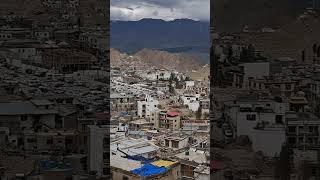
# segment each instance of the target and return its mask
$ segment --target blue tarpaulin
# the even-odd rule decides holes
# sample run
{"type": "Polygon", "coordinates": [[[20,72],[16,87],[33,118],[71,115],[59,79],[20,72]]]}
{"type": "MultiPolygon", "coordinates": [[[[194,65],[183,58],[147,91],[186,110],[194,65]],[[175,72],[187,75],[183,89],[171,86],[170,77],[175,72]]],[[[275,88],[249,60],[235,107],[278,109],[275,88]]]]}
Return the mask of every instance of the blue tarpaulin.
{"type": "Polygon", "coordinates": [[[137,175],[145,177],[148,176],[160,174],[166,171],[167,169],[164,167],[158,167],[151,164],[146,164],[140,168],[132,170],[131,172],[135,174],[139,174],[137,175]]]}

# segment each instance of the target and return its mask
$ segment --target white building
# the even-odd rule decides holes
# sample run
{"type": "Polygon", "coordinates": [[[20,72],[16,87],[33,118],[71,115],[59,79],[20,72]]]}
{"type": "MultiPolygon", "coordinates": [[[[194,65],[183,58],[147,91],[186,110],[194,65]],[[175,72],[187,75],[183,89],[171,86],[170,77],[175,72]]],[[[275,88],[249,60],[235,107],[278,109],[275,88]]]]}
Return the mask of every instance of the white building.
{"type": "Polygon", "coordinates": [[[183,105],[189,106],[188,107],[189,109],[195,112],[196,111],[198,110],[200,105],[199,100],[199,96],[201,95],[197,94],[195,95],[187,95],[181,96],[181,101],[182,99],[183,105]]]}
{"type": "Polygon", "coordinates": [[[192,90],[195,85],[195,82],[193,81],[185,81],[185,89],[190,90],[192,90]]]}
{"type": "Polygon", "coordinates": [[[158,109],[158,107],[159,101],[154,99],[154,98],[148,95],[147,94],[144,100],[142,100],[138,101],[137,104],[138,108],[137,112],[139,117],[142,118],[150,118],[151,114],[151,113],[155,113],[158,109]]]}
{"type": "Polygon", "coordinates": [[[258,100],[260,99],[252,100],[240,100],[236,101],[230,101],[225,103],[225,112],[233,126],[236,128],[236,132],[237,136],[243,135],[247,135],[251,137],[252,130],[256,127],[258,123],[280,124],[284,124],[285,118],[286,107],[286,103],[278,102],[271,100],[265,99],[267,100],[258,100]]]}
{"type": "Polygon", "coordinates": [[[235,101],[225,103],[225,113],[227,118],[234,129],[235,133],[237,137],[242,136],[240,135],[248,136],[252,143],[253,149],[256,151],[262,151],[266,156],[273,157],[278,156],[281,150],[281,148],[286,139],[285,132],[285,113],[287,108],[285,103],[278,101],[266,99],[254,99],[250,100],[247,96],[246,100],[239,99],[235,101]]]}
{"type": "Polygon", "coordinates": [[[243,79],[243,86],[241,87],[247,88],[248,86],[248,79],[260,79],[264,77],[268,77],[270,74],[270,67],[269,62],[257,62],[253,63],[245,63],[238,65],[242,67],[243,67],[244,76],[243,79]]]}
{"type": "Polygon", "coordinates": [[[255,152],[261,151],[262,152],[264,156],[271,157],[279,157],[282,147],[286,140],[286,135],[285,128],[281,125],[279,126],[260,128],[258,128],[253,130],[252,143],[252,147],[255,152]]]}
{"type": "Polygon", "coordinates": [[[152,71],[140,73],[139,75],[141,78],[153,81],[160,80],[169,80],[171,76],[171,72],[163,69],[160,70],[152,71]]]}

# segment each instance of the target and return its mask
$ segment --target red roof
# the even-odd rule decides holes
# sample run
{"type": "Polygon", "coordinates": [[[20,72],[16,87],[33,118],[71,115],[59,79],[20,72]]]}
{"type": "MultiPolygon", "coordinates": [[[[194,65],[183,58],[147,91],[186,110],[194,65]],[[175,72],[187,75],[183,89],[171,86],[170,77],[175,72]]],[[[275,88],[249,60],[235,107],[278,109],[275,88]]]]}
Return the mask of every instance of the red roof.
{"type": "Polygon", "coordinates": [[[173,117],[180,115],[178,114],[180,113],[175,111],[174,111],[167,112],[167,115],[173,117]]]}

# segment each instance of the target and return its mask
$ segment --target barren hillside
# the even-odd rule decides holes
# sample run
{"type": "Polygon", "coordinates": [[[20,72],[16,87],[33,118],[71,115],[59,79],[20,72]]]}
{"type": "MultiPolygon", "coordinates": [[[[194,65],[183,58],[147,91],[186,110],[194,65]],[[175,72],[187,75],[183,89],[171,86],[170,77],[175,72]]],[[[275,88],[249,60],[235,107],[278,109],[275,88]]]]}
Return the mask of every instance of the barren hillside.
{"type": "Polygon", "coordinates": [[[301,52],[304,48],[307,52],[307,56],[310,56],[310,51],[308,54],[308,50],[311,50],[311,46],[315,43],[319,44],[320,34],[320,21],[319,14],[315,13],[316,14],[311,13],[307,14],[303,14],[297,18],[293,21],[285,25],[280,29],[273,33],[264,33],[248,34],[244,33],[242,39],[249,43],[253,44],[261,51],[266,55],[278,58],[281,57],[290,57],[298,60],[301,56],[301,52]]]}
{"type": "Polygon", "coordinates": [[[140,59],[157,67],[162,68],[171,69],[175,69],[178,71],[183,72],[195,70],[201,67],[203,65],[197,59],[189,55],[188,55],[181,53],[171,53],[164,51],[155,50],[149,49],[142,49],[142,50],[136,53],[135,56],[139,57],[140,59]]]}

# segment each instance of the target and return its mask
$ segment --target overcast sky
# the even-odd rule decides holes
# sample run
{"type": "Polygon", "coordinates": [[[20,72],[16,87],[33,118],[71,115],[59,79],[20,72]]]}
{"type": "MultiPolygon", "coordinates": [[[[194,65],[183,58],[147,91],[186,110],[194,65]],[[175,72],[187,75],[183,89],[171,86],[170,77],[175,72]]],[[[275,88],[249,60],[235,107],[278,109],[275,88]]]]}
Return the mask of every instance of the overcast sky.
{"type": "Polygon", "coordinates": [[[195,20],[209,21],[210,17],[210,0],[111,0],[111,5],[110,10],[111,16],[111,20],[139,20],[143,18],[150,18],[168,20],[178,19],[183,18],[187,18],[195,20]]]}

